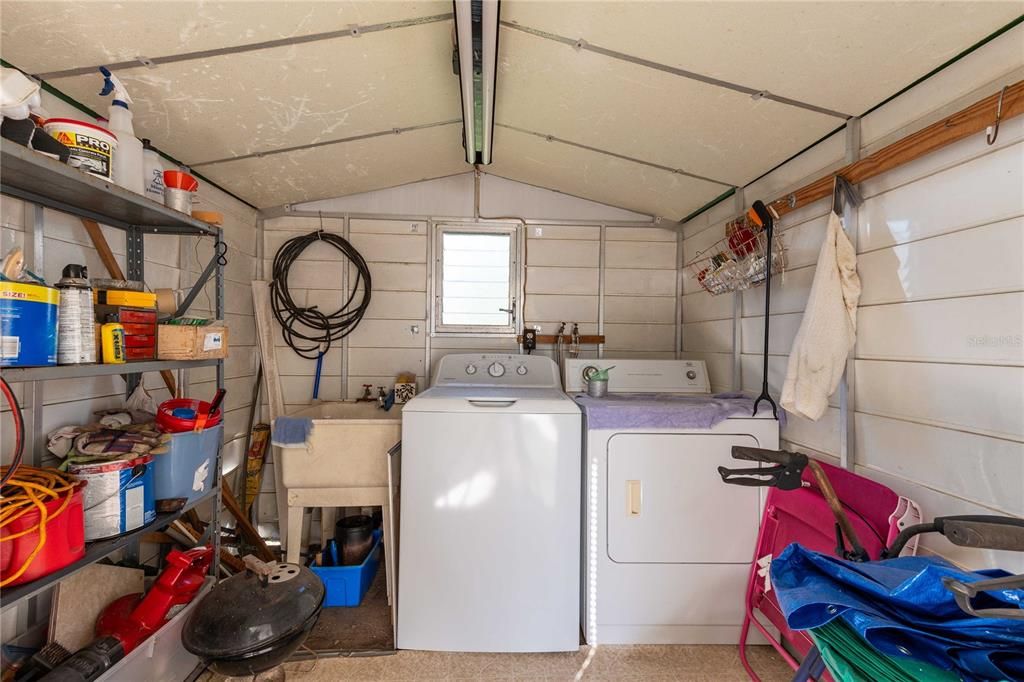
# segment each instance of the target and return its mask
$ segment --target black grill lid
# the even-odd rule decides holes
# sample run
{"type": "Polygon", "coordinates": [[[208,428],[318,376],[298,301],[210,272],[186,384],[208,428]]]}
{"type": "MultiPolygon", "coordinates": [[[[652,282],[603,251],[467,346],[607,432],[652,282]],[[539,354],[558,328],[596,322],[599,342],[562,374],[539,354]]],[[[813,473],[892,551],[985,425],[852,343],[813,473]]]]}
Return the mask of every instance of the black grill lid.
{"type": "Polygon", "coordinates": [[[249,571],[236,574],[213,587],[192,612],[182,632],[182,643],[188,651],[204,659],[241,656],[287,639],[305,629],[310,619],[319,614],[325,595],[325,588],[320,579],[309,569],[295,564],[278,563],[268,565],[273,570],[266,577],[249,571]]]}

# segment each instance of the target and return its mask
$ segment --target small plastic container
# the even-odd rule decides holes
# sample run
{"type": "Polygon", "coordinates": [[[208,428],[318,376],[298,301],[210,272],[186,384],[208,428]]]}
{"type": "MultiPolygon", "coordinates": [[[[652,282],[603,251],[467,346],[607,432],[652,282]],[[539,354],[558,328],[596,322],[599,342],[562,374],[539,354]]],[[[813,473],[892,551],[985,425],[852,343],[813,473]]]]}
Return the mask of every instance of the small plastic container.
{"type": "MultiPolygon", "coordinates": [[[[46,542],[23,574],[9,584],[13,586],[37,579],[67,566],[85,556],[85,535],[83,501],[83,492],[86,482],[79,482],[66,509],[46,524],[46,542]]],[[[39,539],[38,531],[0,543],[0,573],[7,575],[15,572],[35,549],[39,539]]],[[[0,529],[0,537],[16,535],[37,525],[40,517],[38,510],[32,509],[0,529]]],[[[52,516],[64,502],[62,498],[50,501],[45,504],[48,514],[52,516]]]]}
{"type": "MultiPolygon", "coordinates": [[[[166,400],[159,405],[155,423],[162,431],[170,433],[179,433],[193,430],[195,426],[195,416],[201,412],[207,412],[211,406],[209,402],[188,398],[166,400]],[[175,411],[180,415],[188,414],[184,410],[191,410],[191,416],[187,417],[174,415],[175,411]]],[[[219,424],[222,416],[222,410],[218,409],[208,417],[205,428],[208,429],[219,424]]]]}
{"type": "Polygon", "coordinates": [[[160,500],[166,499],[185,498],[190,502],[210,491],[216,480],[216,461],[218,449],[223,437],[223,426],[219,425],[196,433],[191,431],[176,433],[171,436],[170,452],[154,455],[154,479],[155,499],[160,500]]]}
{"type": "Polygon", "coordinates": [[[359,605],[367,592],[375,577],[380,564],[382,530],[373,530],[373,547],[361,564],[350,566],[321,566],[313,565],[309,568],[321,579],[326,589],[324,607],[354,607],[359,605]]]}

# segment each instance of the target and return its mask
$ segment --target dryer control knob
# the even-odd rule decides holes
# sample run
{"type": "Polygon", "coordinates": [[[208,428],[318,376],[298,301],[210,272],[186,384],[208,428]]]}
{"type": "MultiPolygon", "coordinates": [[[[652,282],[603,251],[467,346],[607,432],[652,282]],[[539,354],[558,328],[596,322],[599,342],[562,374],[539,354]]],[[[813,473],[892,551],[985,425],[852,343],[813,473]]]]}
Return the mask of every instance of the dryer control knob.
{"type": "Polygon", "coordinates": [[[695,380],[697,377],[697,373],[693,370],[687,370],[686,375],[687,379],[691,380],[695,380]]]}
{"type": "Polygon", "coordinates": [[[516,370],[517,374],[521,376],[526,375],[528,371],[526,365],[519,365],[516,370]]]}
{"type": "Polygon", "coordinates": [[[501,363],[495,362],[488,367],[488,373],[493,377],[497,378],[503,376],[505,373],[505,367],[501,363]]]}
{"type": "Polygon", "coordinates": [[[472,364],[468,364],[465,369],[466,374],[469,375],[474,375],[477,371],[477,370],[476,366],[472,364]]]}

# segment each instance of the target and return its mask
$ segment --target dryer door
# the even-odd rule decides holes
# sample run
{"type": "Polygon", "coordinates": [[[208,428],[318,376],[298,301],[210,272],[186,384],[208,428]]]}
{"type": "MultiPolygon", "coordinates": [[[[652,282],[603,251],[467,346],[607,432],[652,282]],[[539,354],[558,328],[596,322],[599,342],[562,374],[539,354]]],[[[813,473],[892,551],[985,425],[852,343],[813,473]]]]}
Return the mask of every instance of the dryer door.
{"type": "Polygon", "coordinates": [[[758,446],[757,440],[750,435],[708,434],[653,434],[619,433],[608,440],[608,554],[614,562],[625,563],[749,563],[754,550],[760,518],[759,488],[725,485],[717,472],[717,466],[736,466],[730,454],[732,445],[758,446]]]}

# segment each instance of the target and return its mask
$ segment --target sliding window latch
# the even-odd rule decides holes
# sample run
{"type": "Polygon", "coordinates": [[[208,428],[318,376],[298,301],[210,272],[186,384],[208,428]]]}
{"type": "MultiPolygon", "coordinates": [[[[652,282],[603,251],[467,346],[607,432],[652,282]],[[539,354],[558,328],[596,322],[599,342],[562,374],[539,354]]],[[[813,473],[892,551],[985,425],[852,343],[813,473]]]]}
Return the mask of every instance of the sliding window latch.
{"type": "Polygon", "coordinates": [[[514,326],[516,323],[517,316],[516,315],[516,298],[512,298],[510,308],[499,308],[499,311],[508,313],[511,317],[511,324],[514,326]]]}

